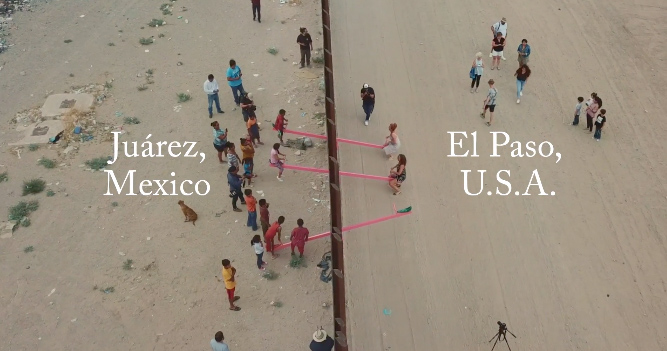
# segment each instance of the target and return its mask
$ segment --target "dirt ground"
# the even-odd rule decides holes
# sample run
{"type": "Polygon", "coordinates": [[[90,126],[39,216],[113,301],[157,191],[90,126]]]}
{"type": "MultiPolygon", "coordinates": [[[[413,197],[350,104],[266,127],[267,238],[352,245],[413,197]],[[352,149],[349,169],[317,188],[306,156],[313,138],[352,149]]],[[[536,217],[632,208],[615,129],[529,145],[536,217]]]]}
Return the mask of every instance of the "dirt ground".
{"type": "MultiPolygon", "coordinates": [[[[491,350],[489,340],[498,330],[497,321],[504,321],[517,338],[508,335],[511,350],[667,350],[667,282],[665,236],[667,232],[667,173],[663,92],[667,15],[664,1],[650,0],[604,2],[579,0],[560,2],[525,0],[506,2],[391,2],[368,0],[363,7],[348,1],[331,1],[336,101],[341,137],[368,141],[383,140],[390,122],[397,123],[403,152],[407,157],[407,179],[400,196],[393,196],[384,183],[343,179],[345,224],[387,214],[390,201],[400,207],[413,205],[413,215],[351,233],[346,236],[346,264],[350,350],[491,350]],[[555,158],[511,158],[509,147],[500,148],[500,158],[492,158],[491,131],[503,131],[520,142],[549,140],[563,157],[557,164],[555,158]],[[582,128],[570,126],[578,96],[587,97],[597,91],[609,118],[600,142],[595,142],[582,128]],[[490,70],[491,25],[507,16],[509,45],[500,71],[490,70]],[[528,79],[520,105],[516,103],[516,48],[524,37],[530,43],[532,76],[528,79]],[[477,158],[450,158],[450,131],[478,132],[477,158]],[[494,125],[488,128],[479,117],[491,77],[499,92],[494,125]],[[377,102],[370,126],[364,127],[359,92],[364,81],[375,88],[377,102]],[[465,195],[461,170],[486,170],[484,193],[478,196],[465,195]],[[468,72],[477,51],[484,52],[485,69],[479,94],[470,94],[468,72]],[[532,196],[513,196],[515,189],[524,193],[533,170],[537,168],[547,193],[554,191],[556,196],[537,196],[537,187],[530,188],[532,196]],[[512,196],[485,195],[487,190],[507,190],[494,179],[497,171],[505,169],[511,172],[512,196]]],[[[343,170],[383,174],[393,165],[372,150],[342,147],[343,170]]],[[[476,193],[480,188],[478,176],[470,176],[470,191],[476,193]]],[[[462,151],[473,148],[469,137],[462,151]]]]}
{"type": "MultiPolygon", "coordinates": [[[[291,128],[323,134],[315,114],[324,112],[323,93],[319,88],[323,65],[299,71],[296,38],[301,25],[310,28],[316,49],[322,46],[318,3],[309,0],[295,5],[264,1],[262,23],[252,22],[250,1],[228,3],[182,0],[170,3],[174,15],[162,15],[161,2],[124,1],[83,3],[69,0],[57,0],[36,5],[33,12],[18,13],[13,17],[9,49],[0,55],[0,117],[0,173],[7,172],[8,181],[0,183],[0,212],[5,213],[20,201],[39,200],[39,209],[29,216],[31,226],[17,228],[11,236],[0,240],[0,313],[3,321],[0,336],[2,350],[52,349],[57,350],[206,350],[215,332],[222,329],[232,350],[284,350],[307,346],[316,327],[331,325],[331,286],[320,281],[316,265],[328,248],[328,238],[307,244],[307,268],[289,268],[289,251],[269,263],[269,269],[279,274],[275,281],[261,278],[250,243],[253,233],[245,225],[246,213],[232,213],[224,167],[217,162],[202,84],[211,72],[221,85],[220,99],[226,114],[214,116],[237,144],[245,129],[240,110],[233,111],[233,98],[224,78],[229,59],[234,58],[243,70],[244,88],[253,93],[265,144],[257,149],[255,191],[262,191],[269,203],[273,221],[280,215],[286,216],[285,235],[303,218],[312,235],[328,230],[328,191],[325,175],[287,171],[283,184],[275,179],[276,171],[267,166],[270,144],[279,141],[270,126],[280,108],[287,109],[291,128]],[[136,185],[143,179],[207,180],[212,186],[208,196],[102,196],[107,190],[107,174],[87,171],[86,160],[112,155],[111,143],[103,139],[128,116],[139,118],[140,124],[124,124],[121,141],[144,141],[150,133],[152,141],[195,141],[197,150],[207,154],[204,162],[190,158],[121,158],[109,168],[122,180],[128,170],[136,170],[136,185]],[[69,143],[76,148],[65,151],[64,145],[39,147],[35,152],[24,146],[19,159],[11,144],[22,138],[12,120],[23,110],[41,106],[49,93],[58,93],[93,84],[93,89],[106,96],[83,129],[93,140],[69,143]],[[223,284],[218,282],[222,258],[230,258],[238,271],[239,312],[229,311],[223,284]],[[24,180],[42,178],[54,194],[20,195],[24,180]],[[195,227],[185,222],[177,201],[182,199],[200,215],[195,227]],[[37,164],[42,157],[56,160],[56,167],[50,170],[37,164]],[[154,18],[167,20],[165,25],[154,29],[146,24],[154,18]],[[192,100],[179,104],[177,93],[190,93],[192,100]],[[156,42],[142,47],[138,40],[152,37],[156,42]],[[147,84],[146,70],[153,69],[152,84],[147,84]],[[122,269],[127,259],[134,261],[130,270],[122,269]],[[271,46],[279,50],[275,56],[266,51],[271,46]]],[[[326,147],[314,139],[315,146],[295,155],[295,149],[284,149],[290,163],[326,168],[326,147]]],[[[18,125],[30,123],[21,117],[18,125]]]]}

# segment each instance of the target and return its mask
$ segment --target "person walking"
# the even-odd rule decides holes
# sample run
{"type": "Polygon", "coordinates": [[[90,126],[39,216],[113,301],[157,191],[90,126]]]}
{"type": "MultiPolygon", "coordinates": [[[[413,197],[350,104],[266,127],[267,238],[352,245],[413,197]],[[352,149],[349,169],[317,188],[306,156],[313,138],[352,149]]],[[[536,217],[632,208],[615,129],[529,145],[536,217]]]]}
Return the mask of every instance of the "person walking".
{"type": "Polygon", "coordinates": [[[400,195],[401,193],[400,189],[401,185],[406,179],[407,174],[406,169],[407,160],[404,154],[399,154],[397,158],[399,163],[395,166],[390,169],[390,176],[389,185],[394,191],[393,195],[400,195]]]}
{"type": "Polygon", "coordinates": [[[311,51],[313,50],[312,39],[310,35],[305,27],[300,27],[300,34],[297,38],[297,43],[299,44],[300,48],[301,59],[300,64],[300,68],[304,68],[305,63],[308,67],[312,66],[310,65],[311,51]]]}
{"type": "Polygon", "coordinates": [[[495,81],[491,78],[488,82],[489,86],[489,91],[485,100],[484,101],[484,108],[482,113],[480,113],[480,117],[484,119],[486,118],[486,110],[488,109],[490,112],[490,117],[489,122],[486,122],[486,125],[490,127],[493,122],[493,116],[496,104],[497,92],[496,88],[494,86],[495,81]]]}
{"type": "Polygon", "coordinates": [[[383,149],[389,160],[393,159],[393,155],[397,153],[401,145],[400,141],[396,132],[397,127],[397,123],[391,123],[389,126],[390,135],[386,137],[385,142],[383,146],[383,149]]]}
{"type": "Polygon", "coordinates": [[[261,22],[261,5],[260,0],[251,0],[252,5],[253,19],[254,22],[257,17],[257,20],[260,24],[261,22]]]}
{"type": "Polygon", "coordinates": [[[214,139],[213,144],[218,154],[218,158],[220,163],[226,162],[222,159],[223,152],[227,158],[227,129],[222,130],[218,122],[215,121],[210,124],[214,129],[214,139]]]}
{"type": "Polygon", "coordinates": [[[218,331],[213,338],[210,343],[212,350],[213,351],[230,351],[229,347],[228,346],[224,341],[224,335],[222,331],[218,331]]]}
{"type": "Polygon", "coordinates": [[[473,87],[475,92],[477,92],[482,74],[483,74],[484,65],[482,57],[482,52],[478,52],[474,60],[473,61],[471,69],[475,71],[471,73],[472,81],[471,83],[470,92],[473,93],[473,87]],[[474,73],[474,76],[472,76],[472,73],[474,73]]]}
{"type": "Polygon", "coordinates": [[[372,113],[374,109],[375,101],[375,96],[374,89],[367,84],[363,84],[360,95],[362,100],[362,107],[366,116],[364,124],[368,127],[370,119],[372,113]]]}
{"type": "Polygon", "coordinates": [[[516,75],[517,95],[517,104],[519,104],[526,81],[529,77],[531,73],[531,71],[528,65],[524,65],[517,69],[517,70],[514,75],[515,77],[516,75]]]}
{"type": "Polygon", "coordinates": [[[242,212],[242,210],[237,207],[237,201],[241,198],[241,204],[244,205],[246,204],[242,193],[242,177],[238,175],[238,169],[233,166],[228,169],[227,179],[230,189],[230,196],[232,199],[233,212],[242,212]]]}
{"type": "Polygon", "coordinates": [[[219,85],[215,79],[213,74],[209,74],[207,79],[204,83],[203,88],[208,97],[208,106],[209,118],[212,118],[213,115],[212,110],[213,104],[214,102],[218,113],[224,113],[220,106],[219,95],[218,96],[219,89],[219,85]]]}
{"type": "Polygon", "coordinates": [[[321,327],[313,334],[313,339],[310,344],[309,347],[311,351],[332,351],[335,345],[335,341],[330,337],[327,334],[321,327]]]}
{"type": "MultiPolygon", "coordinates": [[[[500,21],[494,24],[491,28],[493,35],[493,39],[497,38],[499,32],[502,34],[502,37],[507,38],[507,21],[505,17],[503,17],[500,21]]],[[[489,56],[489,57],[493,57],[493,50],[492,50],[489,56]]],[[[506,59],[505,58],[501,51],[501,56],[504,61],[506,59]]]]}
{"type": "Polygon", "coordinates": [[[229,67],[226,74],[227,80],[230,87],[232,91],[234,100],[237,107],[241,106],[240,105],[240,98],[242,93],[245,92],[244,88],[242,84],[242,73],[241,68],[237,65],[235,60],[231,59],[229,62],[229,67]]]}
{"type": "Polygon", "coordinates": [[[527,39],[522,39],[522,42],[519,46],[517,50],[519,67],[524,66],[522,65],[527,65],[529,61],[529,57],[531,53],[531,51],[530,47],[527,42],[527,39]]]}
{"type": "Polygon", "coordinates": [[[500,60],[503,54],[504,48],[506,41],[501,32],[498,32],[496,38],[493,39],[492,44],[492,57],[493,55],[491,71],[492,70],[496,69],[500,70],[500,60]]]}

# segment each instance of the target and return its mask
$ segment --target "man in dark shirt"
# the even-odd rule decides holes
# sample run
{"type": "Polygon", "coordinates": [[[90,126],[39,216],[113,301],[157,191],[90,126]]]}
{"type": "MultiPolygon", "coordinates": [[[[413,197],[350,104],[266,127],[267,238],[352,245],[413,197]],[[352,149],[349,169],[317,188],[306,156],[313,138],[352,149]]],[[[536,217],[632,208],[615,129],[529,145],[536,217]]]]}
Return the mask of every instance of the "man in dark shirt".
{"type": "Polygon", "coordinates": [[[310,351],[332,351],[335,345],[335,341],[330,337],[327,334],[324,330],[320,329],[313,334],[313,340],[310,344],[310,351]]]}
{"type": "Polygon", "coordinates": [[[310,65],[311,51],[313,50],[312,39],[306,28],[303,27],[299,29],[301,34],[297,38],[297,42],[300,46],[301,61],[300,62],[301,65],[300,68],[304,68],[304,64],[307,64],[308,68],[310,65]]]}
{"type": "Polygon", "coordinates": [[[253,20],[254,22],[257,17],[257,20],[260,24],[261,22],[261,14],[260,9],[261,11],[261,5],[260,0],[251,0],[252,6],[253,16],[253,20]]]}
{"type": "Polygon", "coordinates": [[[366,115],[364,125],[368,126],[371,115],[374,109],[375,99],[374,89],[367,84],[364,84],[360,94],[362,101],[362,105],[364,112],[366,115]]]}
{"type": "Polygon", "coordinates": [[[605,113],[606,115],[606,109],[600,109],[600,114],[596,117],[595,122],[595,133],[593,138],[597,141],[599,142],[601,138],[601,133],[604,126],[606,122],[606,118],[605,113]]]}

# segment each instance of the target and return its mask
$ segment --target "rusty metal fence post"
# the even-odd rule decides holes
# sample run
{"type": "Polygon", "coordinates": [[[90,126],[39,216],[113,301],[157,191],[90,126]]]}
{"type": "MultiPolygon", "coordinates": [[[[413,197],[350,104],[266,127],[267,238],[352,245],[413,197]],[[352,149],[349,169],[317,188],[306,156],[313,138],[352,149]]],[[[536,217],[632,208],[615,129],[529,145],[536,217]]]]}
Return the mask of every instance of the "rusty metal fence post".
{"type": "Polygon", "coordinates": [[[324,60],[325,70],[324,74],[326,99],[325,104],[327,121],[326,128],[327,134],[331,212],[331,244],[333,279],[332,278],[333,295],[335,342],[335,351],[347,351],[346,320],[346,304],[345,291],[343,241],[342,234],[342,209],[337,142],[336,113],[335,109],[334,86],[329,6],[329,0],[321,0],[324,44],[324,60]]]}

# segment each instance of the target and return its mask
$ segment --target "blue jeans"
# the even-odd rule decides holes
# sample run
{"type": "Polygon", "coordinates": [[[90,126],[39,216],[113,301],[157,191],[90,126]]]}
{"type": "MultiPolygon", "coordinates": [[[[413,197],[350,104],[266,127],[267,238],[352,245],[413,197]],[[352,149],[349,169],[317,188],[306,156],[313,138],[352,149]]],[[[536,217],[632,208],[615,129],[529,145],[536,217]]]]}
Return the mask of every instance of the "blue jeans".
{"type": "Polygon", "coordinates": [[[242,84],[241,84],[237,86],[230,86],[230,87],[232,91],[235,103],[238,107],[240,104],[240,94],[244,92],[246,92],[245,91],[242,84]]]}
{"type": "Polygon", "coordinates": [[[365,114],[366,114],[366,116],[365,120],[368,121],[374,109],[374,103],[372,102],[363,102],[362,106],[365,114]]]}
{"type": "Polygon", "coordinates": [[[596,127],[595,134],[594,132],[594,137],[595,139],[600,140],[601,138],[601,129],[596,127]]]}
{"type": "Polygon", "coordinates": [[[522,92],[526,82],[517,79],[516,81],[517,89],[517,99],[520,99],[520,93],[522,92]]]}
{"type": "Polygon", "coordinates": [[[220,106],[220,103],[218,93],[213,93],[215,94],[208,94],[208,110],[210,117],[212,114],[212,110],[213,104],[215,101],[217,112],[222,112],[222,110],[220,106]]]}
{"type": "Polygon", "coordinates": [[[257,212],[255,211],[248,211],[248,213],[247,226],[252,228],[253,231],[257,231],[258,230],[257,219],[257,212]]]}
{"type": "Polygon", "coordinates": [[[256,254],[257,258],[257,265],[259,269],[261,269],[263,264],[263,254],[264,254],[263,252],[259,254],[256,254]]]}

